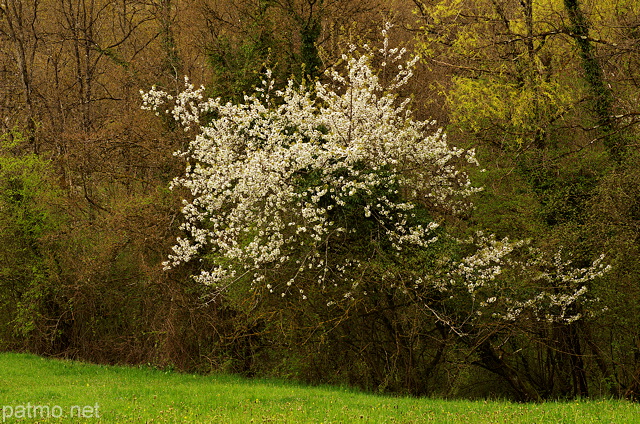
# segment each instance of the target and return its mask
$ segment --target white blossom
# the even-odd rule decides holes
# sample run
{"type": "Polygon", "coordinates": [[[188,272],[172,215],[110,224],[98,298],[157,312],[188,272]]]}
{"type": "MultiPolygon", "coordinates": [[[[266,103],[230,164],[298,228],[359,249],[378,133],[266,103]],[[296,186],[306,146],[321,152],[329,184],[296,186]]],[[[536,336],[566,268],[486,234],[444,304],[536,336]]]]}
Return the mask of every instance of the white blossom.
{"type": "MultiPolygon", "coordinates": [[[[382,55],[385,73],[396,69],[396,75],[381,77],[371,66],[373,55],[370,46],[359,56],[353,46],[340,67],[328,70],[323,79],[311,87],[290,80],[284,89],[275,92],[270,72],[265,75],[262,87],[239,104],[204,98],[204,87],[196,88],[185,78],[185,90],[174,97],[154,88],[143,94],[143,108],[158,111],[162,108],[186,129],[199,129],[186,150],[175,153],[187,161],[184,175],[173,180],[172,187],[184,187],[192,194],[183,207],[185,237],[178,238],[165,265],[166,269],[205,256],[209,269],[202,269],[195,280],[220,289],[250,275],[251,287],[286,296],[296,292],[304,300],[313,293],[302,290],[310,280],[322,288],[342,286],[341,296],[327,302],[327,306],[354,299],[365,291],[354,278],[364,265],[361,260],[331,253],[335,242],[357,232],[357,228],[341,218],[348,208],[357,208],[357,219],[372,222],[391,247],[391,254],[400,257],[409,249],[428,249],[439,240],[440,222],[416,218],[419,211],[440,211],[454,216],[471,208],[470,196],[481,189],[473,186],[462,166],[478,165],[474,151],[450,146],[445,133],[432,122],[413,120],[407,99],[399,99],[394,93],[411,78],[417,57],[402,63],[406,49],[389,48],[387,39],[378,53],[382,55]],[[204,114],[216,117],[205,123],[204,114]]],[[[607,272],[601,258],[588,268],[576,269],[558,255],[550,262],[537,258],[529,265],[514,258],[514,253],[529,244],[479,233],[458,243],[472,246],[469,253],[456,260],[439,258],[438,271],[413,269],[414,281],[398,282],[394,276],[381,276],[379,282],[404,293],[437,292],[454,301],[468,298],[468,318],[514,321],[529,313],[542,320],[570,322],[581,317],[572,307],[587,295],[587,283],[607,272]],[[504,286],[518,269],[518,278],[544,282],[542,292],[532,297],[510,296],[517,289],[504,286]],[[530,269],[542,270],[532,277],[530,269]]],[[[435,306],[424,304],[436,318],[452,326],[457,325],[435,306]]]]}
{"type": "MultiPolygon", "coordinates": [[[[406,101],[399,101],[392,92],[406,82],[417,59],[410,59],[400,70],[389,86],[384,86],[371,65],[372,53],[357,56],[345,56],[344,68],[329,70],[327,83],[317,82],[313,88],[291,82],[272,98],[267,96],[273,86],[269,75],[265,76],[263,88],[240,104],[224,103],[217,99],[204,99],[202,87],[197,89],[185,78],[185,90],[174,98],[154,88],[143,96],[144,108],[156,110],[174,102],[166,111],[185,128],[199,127],[199,131],[186,150],[176,154],[187,159],[185,174],[173,181],[172,186],[187,188],[193,197],[183,207],[185,237],[179,238],[165,266],[173,267],[204,254],[218,258],[213,269],[201,272],[197,280],[212,285],[225,284],[225,272],[252,269],[260,273],[305,252],[304,262],[287,285],[295,284],[298,277],[315,271],[321,284],[329,274],[349,265],[323,262],[319,253],[335,234],[354,232],[330,219],[332,211],[358,202],[364,218],[378,220],[384,234],[399,253],[407,246],[425,247],[436,241],[437,222],[416,223],[411,214],[416,207],[438,207],[456,214],[469,207],[468,197],[477,191],[457,165],[464,161],[474,163],[474,152],[450,147],[444,133],[429,122],[413,121],[406,101]],[[200,122],[204,112],[212,112],[217,117],[210,122],[200,122]],[[410,194],[399,200],[398,190],[410,194]],[[305,181],[312,173],[313,183],[305,181]]],[[[390,62],[399,62],[406,50],[391,49],[385,41],[384,53],[390,62]]],[[[264,280],[253,278],[253,285],[264,280]]]]}

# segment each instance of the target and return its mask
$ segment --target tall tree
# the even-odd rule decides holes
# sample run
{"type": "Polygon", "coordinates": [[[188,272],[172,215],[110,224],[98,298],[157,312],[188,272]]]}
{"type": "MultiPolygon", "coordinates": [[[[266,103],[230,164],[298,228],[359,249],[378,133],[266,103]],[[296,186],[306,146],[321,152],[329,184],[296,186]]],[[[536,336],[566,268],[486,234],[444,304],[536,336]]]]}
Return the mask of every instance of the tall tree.
{"type": "MultiPolygon", "coordinates": [[[[9,0],[0,4],[0,42],[8,44],[9,48],[3,49],[12,59],[20,84],[25,109],[16,109],[24,113],[23,119],[13,123],[17,125],[24,124],[24,131],[29,142],[29,146],[34,152],[38,152],[38,141],[36,135],[36,124],[38,120],[38,115],[36,109],[36,104],[37,93],[35,88],[34,73],[35,61],[43,36],[39,27],[39,14],[41,7],[40,0],[27,1],[17,0],[9,0]]],[[[2,124],[7,125],[7,121],[2,124]]]]}

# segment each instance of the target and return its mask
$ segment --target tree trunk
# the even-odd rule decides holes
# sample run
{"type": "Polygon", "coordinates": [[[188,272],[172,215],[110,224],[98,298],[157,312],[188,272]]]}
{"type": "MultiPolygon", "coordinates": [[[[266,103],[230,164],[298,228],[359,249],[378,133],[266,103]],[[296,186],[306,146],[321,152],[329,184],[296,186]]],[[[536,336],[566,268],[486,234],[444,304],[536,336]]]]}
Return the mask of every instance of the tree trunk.
{"type": "Polygon", "coordinates": [[[589,37],[589,26],[579,4],[579,0],[563,0],[571,25],[569,29],[579,49],[586,81],[589,86],[593,99],[592,108],[596,118],[597,125],[604,137],[604,142],[612,158],[618,163],[622,160],[624,148],[622,137],[616,131],[612,110],[613,104],[613,95],[605,80],[603,69],[598,61],[591,41],[589,37]]]}
{"type": "Polygon", "coordinates": [[[540,401],[541,397],[537,390],[529,383],[521,379],[517,372],[504,361],[495,351],[489,340],[486,340],[480,345],[477,350],[480,356],[480,360],[475,363],[485,369],[504,378],[518,396],[518,400],[523,402],[534,401],[540,401]]]}

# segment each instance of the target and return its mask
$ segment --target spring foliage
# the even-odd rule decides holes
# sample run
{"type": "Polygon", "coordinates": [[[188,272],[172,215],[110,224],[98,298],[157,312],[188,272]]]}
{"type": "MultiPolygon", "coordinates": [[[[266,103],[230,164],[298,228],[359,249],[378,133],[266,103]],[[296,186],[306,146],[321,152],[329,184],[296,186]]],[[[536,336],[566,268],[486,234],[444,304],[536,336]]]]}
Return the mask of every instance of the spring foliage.
{"type": "Polygon", "coordinates": [[[175,98],[155,88],[143,95],[145,109],[165,110],[185,127],[199,130],[186,150],[177,153],[188,161],[184,176],[175,179],[172,186],[186,188],[192,194],[183,207],[185,237],[179,238],[166,264],[167,269],[196,259],[202,263],[197,280],[220,292],[241,281],[253,292],[269,292],[277,296],[321,296],[328,306],[366,296],[369,289],[397,290],[423,304],[439,320],[457,329],[458,320],[478,319],[486,309],[491,319],[512,322],[526,315],[552,321],[575,320],[582,314],[572,307],[587,291],[586,283],[607,271],[599,259],[589,268],[574,270],[558,256],[547,262],[523,241],[498,240],[493,236],[480,233],[468,240],[459,240],[446,234],[443,218],[458,216],[471,210],[470,196],[477,192],[463,168],[478,165],[473,152],[449,145],[445,134],[432,123],[413,120],[407,99],[401,99],[394,93],[410,79],[416,59],[405,60],[405,49],[389,48],[387,40],[377,51],[367,46],[360,53],[354,46],[339,66],[326,72],[320,82],[299,85],[292,81],[282,90],[274,90],[269,73],[255,95],[245,97],[242,104],[224,103],[219,99],[204,99],[204,87],[197,89],[186,80],[186,89],[175,98]],[[380,70],[373,69],[374,60],[380,60],[380,70]]]}

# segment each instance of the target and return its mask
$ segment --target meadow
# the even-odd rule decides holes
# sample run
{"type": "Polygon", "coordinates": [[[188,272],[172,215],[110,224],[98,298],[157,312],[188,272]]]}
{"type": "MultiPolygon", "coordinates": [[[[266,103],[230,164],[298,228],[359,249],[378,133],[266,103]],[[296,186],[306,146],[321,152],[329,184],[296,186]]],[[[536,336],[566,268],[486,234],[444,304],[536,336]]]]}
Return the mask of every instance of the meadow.
{"type": "Polygon", "coordinates": [[[95,365],[72,361],[49,359],[27,354],[5,353],[0,355],[0,403],[3,423],[40,422],[47,423],[203,423],[443,423],[640,423],[640,405],[630,402],[614,400],[593,400],[531,404],[520,404],[503,401],[473,401],[381,396],[338,387],[308,386],[278,380],[248,379],[231,375],[192,375],[146,367],[130,367],[95,365]]]}

